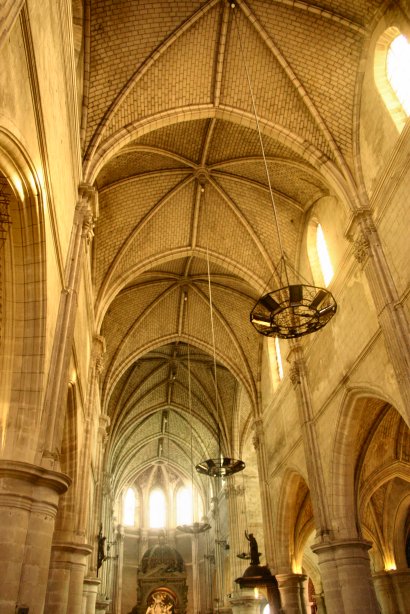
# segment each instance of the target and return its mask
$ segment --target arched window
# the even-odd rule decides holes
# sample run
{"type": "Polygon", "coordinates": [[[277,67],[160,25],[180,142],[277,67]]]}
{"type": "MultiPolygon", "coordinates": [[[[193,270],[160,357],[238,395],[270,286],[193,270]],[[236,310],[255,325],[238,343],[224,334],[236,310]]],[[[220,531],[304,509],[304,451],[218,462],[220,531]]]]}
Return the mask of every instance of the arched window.
{"type": "Polygon", "coordinates": [[[136,497],[133,488],[130,487],[126,492],[123,501],[123,517],[122,521],[124,526],[134,526],[135,524],[136,497]]]}
{"type": "Polygon", "coordinates": [[[161,489],[155,489],[151,491],[149,499],[149,522],[150,528],[165,528],[166,524],[166,501],[164,493],[161,489]]]}
{"type": "Polygon", "coordinates": [[[280,342],[278,337],[274,337],[275,346],[276,362],[278,375],[280,380],[282,380],[284,375],[283,368],[282,358],[281,355],[280,342]]]}
{"type": "Polygon", "coordinates": [[[390,27],[381,35],[376,45],[374,65],[374,72],[375,82],[378,88],[380,94],[389,112],[399,131],[403,128],[407,118],[410,114],[410,43],[397,27],[390,27]]]}
{"type": "Polygon", "coordinates": [[[391,42],[388,48],[386,62],[387,77],[395,93],[407,116],[410,114],[410,43],[403,34],[398,34],[391,42]]]}
{"type": "Polygon", "coordinates": [[[322,227],[317,218],[313,216],[309,222],[307,233],[307,248],[308,256],[313,278],[314,284],[318,286],[327,286],[333,277],[333,269],[326,241],[322,227]]]}
{"type": "Polygon", "coordinates": [[[283,378],[284,375],[280,341],[278,337],[267,338],[268,348],[268,356],[270,368],[270,374],[272,384],[274,391],[278,385],[283,378]]]}
{"type": "Polygon", "coordinates": [[[191,488],[182,487],[178,489],[176,497],[176,519],[177,525],[191,524],[193,521],[192,496],[192,492],[191,488]]]}
{"type": "Polygon", "coordinates": [[[333,277],[333,269],[330,258],[323,231],[321,226],[318,222],[316,229],[316,247],[319,260],[320,266],[324,281],[326,287],[328,286],[333,277]]]}

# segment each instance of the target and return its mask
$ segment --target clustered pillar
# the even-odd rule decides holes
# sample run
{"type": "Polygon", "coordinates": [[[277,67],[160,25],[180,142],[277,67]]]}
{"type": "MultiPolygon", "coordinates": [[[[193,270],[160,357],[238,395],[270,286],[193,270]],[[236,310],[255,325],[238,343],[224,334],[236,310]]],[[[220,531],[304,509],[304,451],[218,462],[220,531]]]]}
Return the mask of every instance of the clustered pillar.
{"type": "Polygon", "coordinates": [[[0,462],[0,525],[9,529],[1,532],[0,551],[0,566],[2,570],[2,590],[0,596],[0,614],[9,614],[16,611],[16,606],[29,608],[30,614],[43,614],[52,541],[59,496],[67,490],[70,482],[68,477],[60,473],[41,468],[28,463],[4,460],[0,462]]]}

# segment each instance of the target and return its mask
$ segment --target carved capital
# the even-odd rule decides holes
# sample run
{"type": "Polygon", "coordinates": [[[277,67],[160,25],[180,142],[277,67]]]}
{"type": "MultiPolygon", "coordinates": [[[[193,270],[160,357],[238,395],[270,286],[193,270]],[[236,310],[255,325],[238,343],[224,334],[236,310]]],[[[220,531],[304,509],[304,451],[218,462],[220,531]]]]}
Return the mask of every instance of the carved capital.
{"type": "Polygon", "coordinates": [[[378,242],[378,236],[376,227],[370,210],[366,209],[363,209],[356,212],[351,219],[349,225],[345,234],[348,239],[353,245],[353,251],[355,259],[359,264],[363,264],[367,259],[371,252],[371,245],[378,242]]]}
{"type": "Polygon", "coordinates": [[[105,364],[105,355],[106,347],[105,338],[99,335],[95,335],[93,339],[93,343],[92,356],[97,374],[100,375],[104,368],[105,364]]]}
{"type": "Polygon", "coordinates": [[[259,419],[257,419],[253,422],[253,426],[254,434],[252,438],[252,443],[256,451],[259,450],[263,437],[264,432],[263,421],[260,417],[259,419]]]}
{"type": "Polygon", "coordinates": [[[359,232],[353,244],[354,257],[359,264],[363,264],[367,259],[370,254],[370,243],[367,237],[361,232],[359,232]]]}
{"type": "Polygon", "coordinates": [[[83,205],[85,209],[90,209],[93,217],[98,218],[98,192],[96,188],[89,184],[83,183],[79,185],[78,191],[79,199],[79,204],[83,205]]]}
{"type": "Polygon", "coordinates": [[[299,365],[295,362],[294,362],[291,367],[289,372],[289,376],[293,386],[296,388],[301,382],[301,373],[299,365]]]}
{"type": "Polygon", "coordinates": [[[92,215],[91,210],[88,209],[85,213],[83,218],[82,229],[82,236],[85,240],[87,246],[89,246],[94,236],[94,226],[95,226],[93,214],[92,215]]]}

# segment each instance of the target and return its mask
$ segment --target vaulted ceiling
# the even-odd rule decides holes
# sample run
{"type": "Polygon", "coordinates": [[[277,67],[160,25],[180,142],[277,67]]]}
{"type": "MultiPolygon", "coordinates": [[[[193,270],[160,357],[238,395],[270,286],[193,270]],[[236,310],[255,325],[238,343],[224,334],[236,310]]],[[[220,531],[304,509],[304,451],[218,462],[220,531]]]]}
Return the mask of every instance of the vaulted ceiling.
{"type": "Polygon", "coordinates": [[[133,479],[150,464],[161,460],[161,441],[167,440],[170,460],[184,475],[189,475],[191,435],[195,462],[216,453],[219,423],[225,453],[239,456],[249,439],[253,418],[260,413],[261,339],[249,323],[249,312],[268,284],[277,281],[275,267],[281,255],[246,68],[255,100],[283,246],[289,260],[296,264],[300,256],[301,240],[309,207],[322,195],[355,193],[355,122],[358,102],[356,90],[369,32],[384,3],[379,0],[299,2],[287,0],[128,1],[92,0],[86,25],[85,90],[88,106],[83,118],[84,175],[99,190],[99,213],[94,244],[94,282],[98,328],[105,337],[108,350],[102,380],[103,403],[111,419],[110,451],[111,469],[121,484],[133,479]],[[189,400],[188,370],[191,374],[191,404],[189,400]]]}

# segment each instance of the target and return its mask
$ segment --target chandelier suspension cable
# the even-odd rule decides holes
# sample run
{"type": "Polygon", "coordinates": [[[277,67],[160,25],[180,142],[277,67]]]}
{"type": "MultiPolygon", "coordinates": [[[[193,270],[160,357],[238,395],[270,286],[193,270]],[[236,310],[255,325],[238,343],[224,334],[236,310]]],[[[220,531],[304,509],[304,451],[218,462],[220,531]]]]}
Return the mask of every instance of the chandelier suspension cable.
{"type": "Polygon", "coordinates": [[[217,458],[211,458],[203,461],[196,465],[196,469],[199,473],[216,478],[225,478],[245,469],[245,463],[241,460],[222,455],[222,431],[220,422],[221,418],[219,396],[217,382],[217,373],[216,350],[214,316],[210,268],[209,249],[207,246],[207,270],[210,314],[211,328],[211,338],[213,349],[213,374],[215,398],[216,410],[216,419],[218,438],[218,454],[217,458]]]}
{"type": "Polygon", "coordinates": [[[186,290],[184,294],[185,311],[187,334],[188,339],[187,344],[187,359],[188,381],[188,402],[190,431],[190,445],[191,489],[192,515],[192,523],[188,525],[186,524],[177,526],[178,530],[185,533],[190,533],[196,535],[208,531],[211,527],[208,523],[200,521],[195,521],[194,512],[194,473],[193,450],[193,423],[192,400],[191,371],[190,344],[189,312],[188,309],[188,293],[186,290]]]}
{"type": "MultiPolygon", "coordinates": [[[[279,282],[279,287],[264,293],[256,303],[250,314],[250,321],[258,333],[270,337],[275,336],[286,339],[294,339],[315,332],[325,326],[336,313],[337,305],[333,296],[326,288],[318,287],[307,282],[291,263],[288,264],[280,231],[278,210],[275,201],[256,103],[254,90],[252,84],[248,64],[245,57],[244,47],[238,22],[238,18],[235,11],[232,19],[237,34],[241,56],[241,60],[244,67],[265,170],[273,213],[280,254],[279,267],[273,266],[276,271],[279,282]],[[290,270],[295,281],[290,282],[290,270]]],[[[232,0],[228,3],[234,10],[237,6],[237,2],[232,0]]]]}
{"type": "Polygon", "coordinates": [[[218,434],[218,457],[221,458],[222,457],[221,450],[221,431],[219,419],[219,400],[217,384],[217,376],[216,355],[215,332],[214,328],[213,305],[212,297],[211,278],[210,274],[209,251],[207,246],[207,267],[208,285],[209,299],[210,313],[211,331],[211,335],[213,350],[213,358],[214,388],[216,408],[216,414],[218,434]]]}
{"type": "MultiPolygon", "coordinates": [[[[285,265],[285,257],[283,245],[280,232],[278,215],[274,197],[266,156],[259,119],[257,111],[255,98],[251,80],[243,46],[239,26],[237,20],[236,11],[234,10],[233,15],[236,30],[238,37],[239,45],[241,53],[241,58],[245,69],[247,81],[249,89],[255,121],[257,128],[258,137],[265,169],[271,203],[273,211],[278,241],[281,255],[281,259],[285,265]]],[[[286,267],[284,265],[284,270],[286,278],[286,282],[289,286],[289,282],[286,267]]],[[[235,8],[235,4],[231,2],[231,8],[235,8]]]]}

